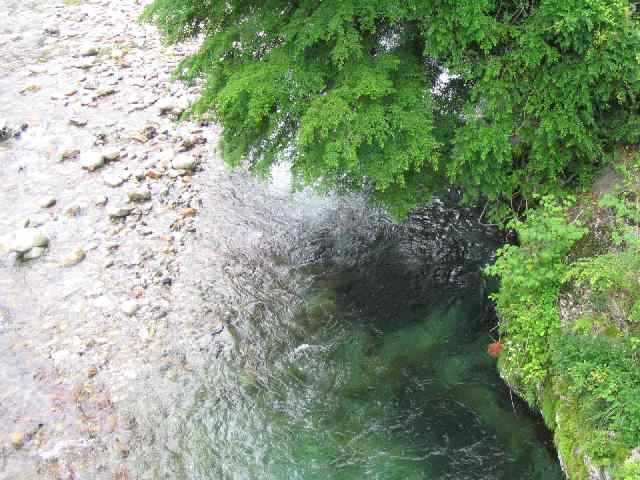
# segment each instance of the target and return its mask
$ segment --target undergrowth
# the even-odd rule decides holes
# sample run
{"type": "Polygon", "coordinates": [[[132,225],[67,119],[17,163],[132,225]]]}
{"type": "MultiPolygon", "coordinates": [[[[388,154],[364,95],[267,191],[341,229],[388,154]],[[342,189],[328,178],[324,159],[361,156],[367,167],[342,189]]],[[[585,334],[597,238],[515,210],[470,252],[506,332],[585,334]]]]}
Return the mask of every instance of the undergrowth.
{"type": "Polygon", "coordinates": [[[587,466],[605,469],[615,480],[640,479],[640,423],[640,211],[638,189],[640,162],[636,159],[618,168],[624,179],[622,185],[590,206],[587,199],[542,199],[540,208],[528,213],[526,220],[513,220],[510,226],[519,232],[520,246],[508,245],[500,250],[496,261],[486,272],[501,279],[501,290],[493,296],[500,319],[502,350],[499,364],[503,374],[532,407],[540,409],[547,423],[554,431],[559,452],[572,479],[588,478],[587,466]],[[605,252],[585,256],[575,255],[576,244],[595,235],[596,222],[579,219],[586,208],[593,208],[595,218],[607,218],[608,245],[605,252]],[[562,313],[559,307],[560,297],[571,294],[581,308],[573,314],[562,313]]]}

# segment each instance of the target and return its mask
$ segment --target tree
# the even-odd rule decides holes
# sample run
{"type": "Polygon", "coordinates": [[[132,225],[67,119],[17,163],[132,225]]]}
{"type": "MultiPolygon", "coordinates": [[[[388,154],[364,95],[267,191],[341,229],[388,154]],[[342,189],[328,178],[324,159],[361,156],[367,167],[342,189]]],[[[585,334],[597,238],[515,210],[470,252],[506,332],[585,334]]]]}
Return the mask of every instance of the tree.
{"type": "Polygon", "coordinates": [[[246,159],[254,172],[266,173],[274,162],[288,161],[299,185],[313,185],[321,189],[351,190],[366,187],[377,201],[385,202],[398,214],[449,189],[460,190],[467,200],[508,201],[556,191],[587,177],[604,162],[615,143],[640,141],[640,24],[635,2],[627,0],[214,0],[156,0],[145,9],[144,18],[159,25],[170,43],[203,35],[201,48],[179,66],[179,78],[189,82],[205,79],[203,94],[191,110],[195,115],[211,110],[224,128],[223,155],[234,166],[246,159]]]}

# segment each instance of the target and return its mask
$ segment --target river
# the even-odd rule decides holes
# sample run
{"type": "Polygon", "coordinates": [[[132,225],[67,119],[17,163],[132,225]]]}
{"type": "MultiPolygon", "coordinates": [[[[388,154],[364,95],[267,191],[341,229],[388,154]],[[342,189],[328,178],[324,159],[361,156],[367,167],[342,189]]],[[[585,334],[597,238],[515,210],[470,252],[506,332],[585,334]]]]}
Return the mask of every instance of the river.
{"type": "Polygon", "coordinates": [[[118,2],[62,0],[9,0],[0,5],[0,117],[14,128],[29,124],[19,137],[0,144],[0,236],[31,224],[50,239],[44,257],[24,263],[12,254],[0,258],[0,479],[209,479],[213,480],[418,479],[559,479],[563,477],[540,419],[506,389],[486,351],[496,320],[481,271],[500,243],[499,234],[478,224],[475,213],[436,202],[415,212],[402,224],[394,223],[360,197],[320,198],[309,192],[293,193],[285,166],[276,170],[268,182],[259,182],[243,171],[230,171],[214,152],[219,129],[194,122],[177,123],[157,106],[164,101],[191,101],[198,92],[170,82],[171,72],[192,46],[163,47],[154,28],[135,23],[144,2],[124,0],[118,2]],[[86,153],[115,148],[118,158],[92,172],[79,165],[86,153]],[[107,211],[141,189],[149,194],[143,201],[129,202],[127,216],[113,219],[107,211]],[[194,160],[194,171],[178,172],[170,163],[178,151],[194,160]]]}
{"type": "MultiPolygon", "coordinates": [[[[206,289],[214,305],[212,314],[223,319],[224,329],[214,329],[209,347],[210,359],[189,388],[154,427],[155,432],[163,431],[162,440],[141,462],[141,471],[155,470],[157,478],[196,479],[347,479],[505,479],[559,479],[564,478],[541,420],[508,391],[496,373],[495,362],[486,352],[496,320],[481,270],[492,257],[501,240],[499,234],[478,224],[476,213],[435,202],[414,212],[406,222],[396,225],[360,198],[318,199],[308,192],[290,197],[285,173],[279,172],[269,187],[235,182],[231,197],[244,199],[226,216],[229,229],[222,236],[228,255],[221,278],[206,289]]],[[[206,265],[209,253],[198,249],[193,264],[206,265]]]]}

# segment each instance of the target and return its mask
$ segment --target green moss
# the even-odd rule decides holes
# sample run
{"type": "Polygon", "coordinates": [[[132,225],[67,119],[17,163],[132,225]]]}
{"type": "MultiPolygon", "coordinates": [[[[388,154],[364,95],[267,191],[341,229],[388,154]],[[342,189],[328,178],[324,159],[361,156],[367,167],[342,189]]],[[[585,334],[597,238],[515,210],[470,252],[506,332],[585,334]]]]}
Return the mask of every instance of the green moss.
{"type": "Polygon", "coordinates": [[[548,426],[550,430],[555,431],[556,429],[556,417],[558,402],[558,398],[553,392],[551,385],[547,385],[543,390],[541,405],[542,404],[541,412],[546,425],[548,426]]]}

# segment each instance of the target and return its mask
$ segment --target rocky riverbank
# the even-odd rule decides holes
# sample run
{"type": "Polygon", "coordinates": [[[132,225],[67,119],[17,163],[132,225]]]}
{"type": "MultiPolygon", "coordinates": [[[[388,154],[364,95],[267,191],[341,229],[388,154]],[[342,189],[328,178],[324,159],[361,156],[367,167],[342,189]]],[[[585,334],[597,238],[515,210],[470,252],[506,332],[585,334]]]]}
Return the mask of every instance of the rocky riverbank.
{"type": "Polygon", "coordinates": [[[562,466],[567,478],[573,480],[631,480],[640,478],[640,405],[637,400],[640,389],[639,359],[640,323],[640,211],[638,200],[640,189],[640,163],[637,148],[619,148],[614,164],[603,171],[591,190],[583,193],[574,201],[546,201],[535,210],[529,211],[526,220],[517,223],[521,242],[519,247],[510,246],[503,251],[492,271],[501,277],[501,288],[496,297],[500,316],[499,369],[505,381],[543,415],[546,424],[553,433],[562,466]]]}
{"type": "Polygon", "coordinates": [[[177,353],[176,344],[196,340],[221,327],[217,320],[184,314],[195,305],[184,300],[194,295],[193,269],[185,270],[185,253],[192,247],[201,209],[202,171],[208,169],[218,131],[211,126],[175,120],[197,93],[170,81],[171,73],[190,47],[162,47],[155,29],[136,23],[143,6],[140,1],[7,1],[0,4],[0,185],[0,447],[0,479],[53,478],[131,478],[128,464],[138,419],[128,413],[151,376],[160,386],[190,372],[189,360],[177,353]]]}

